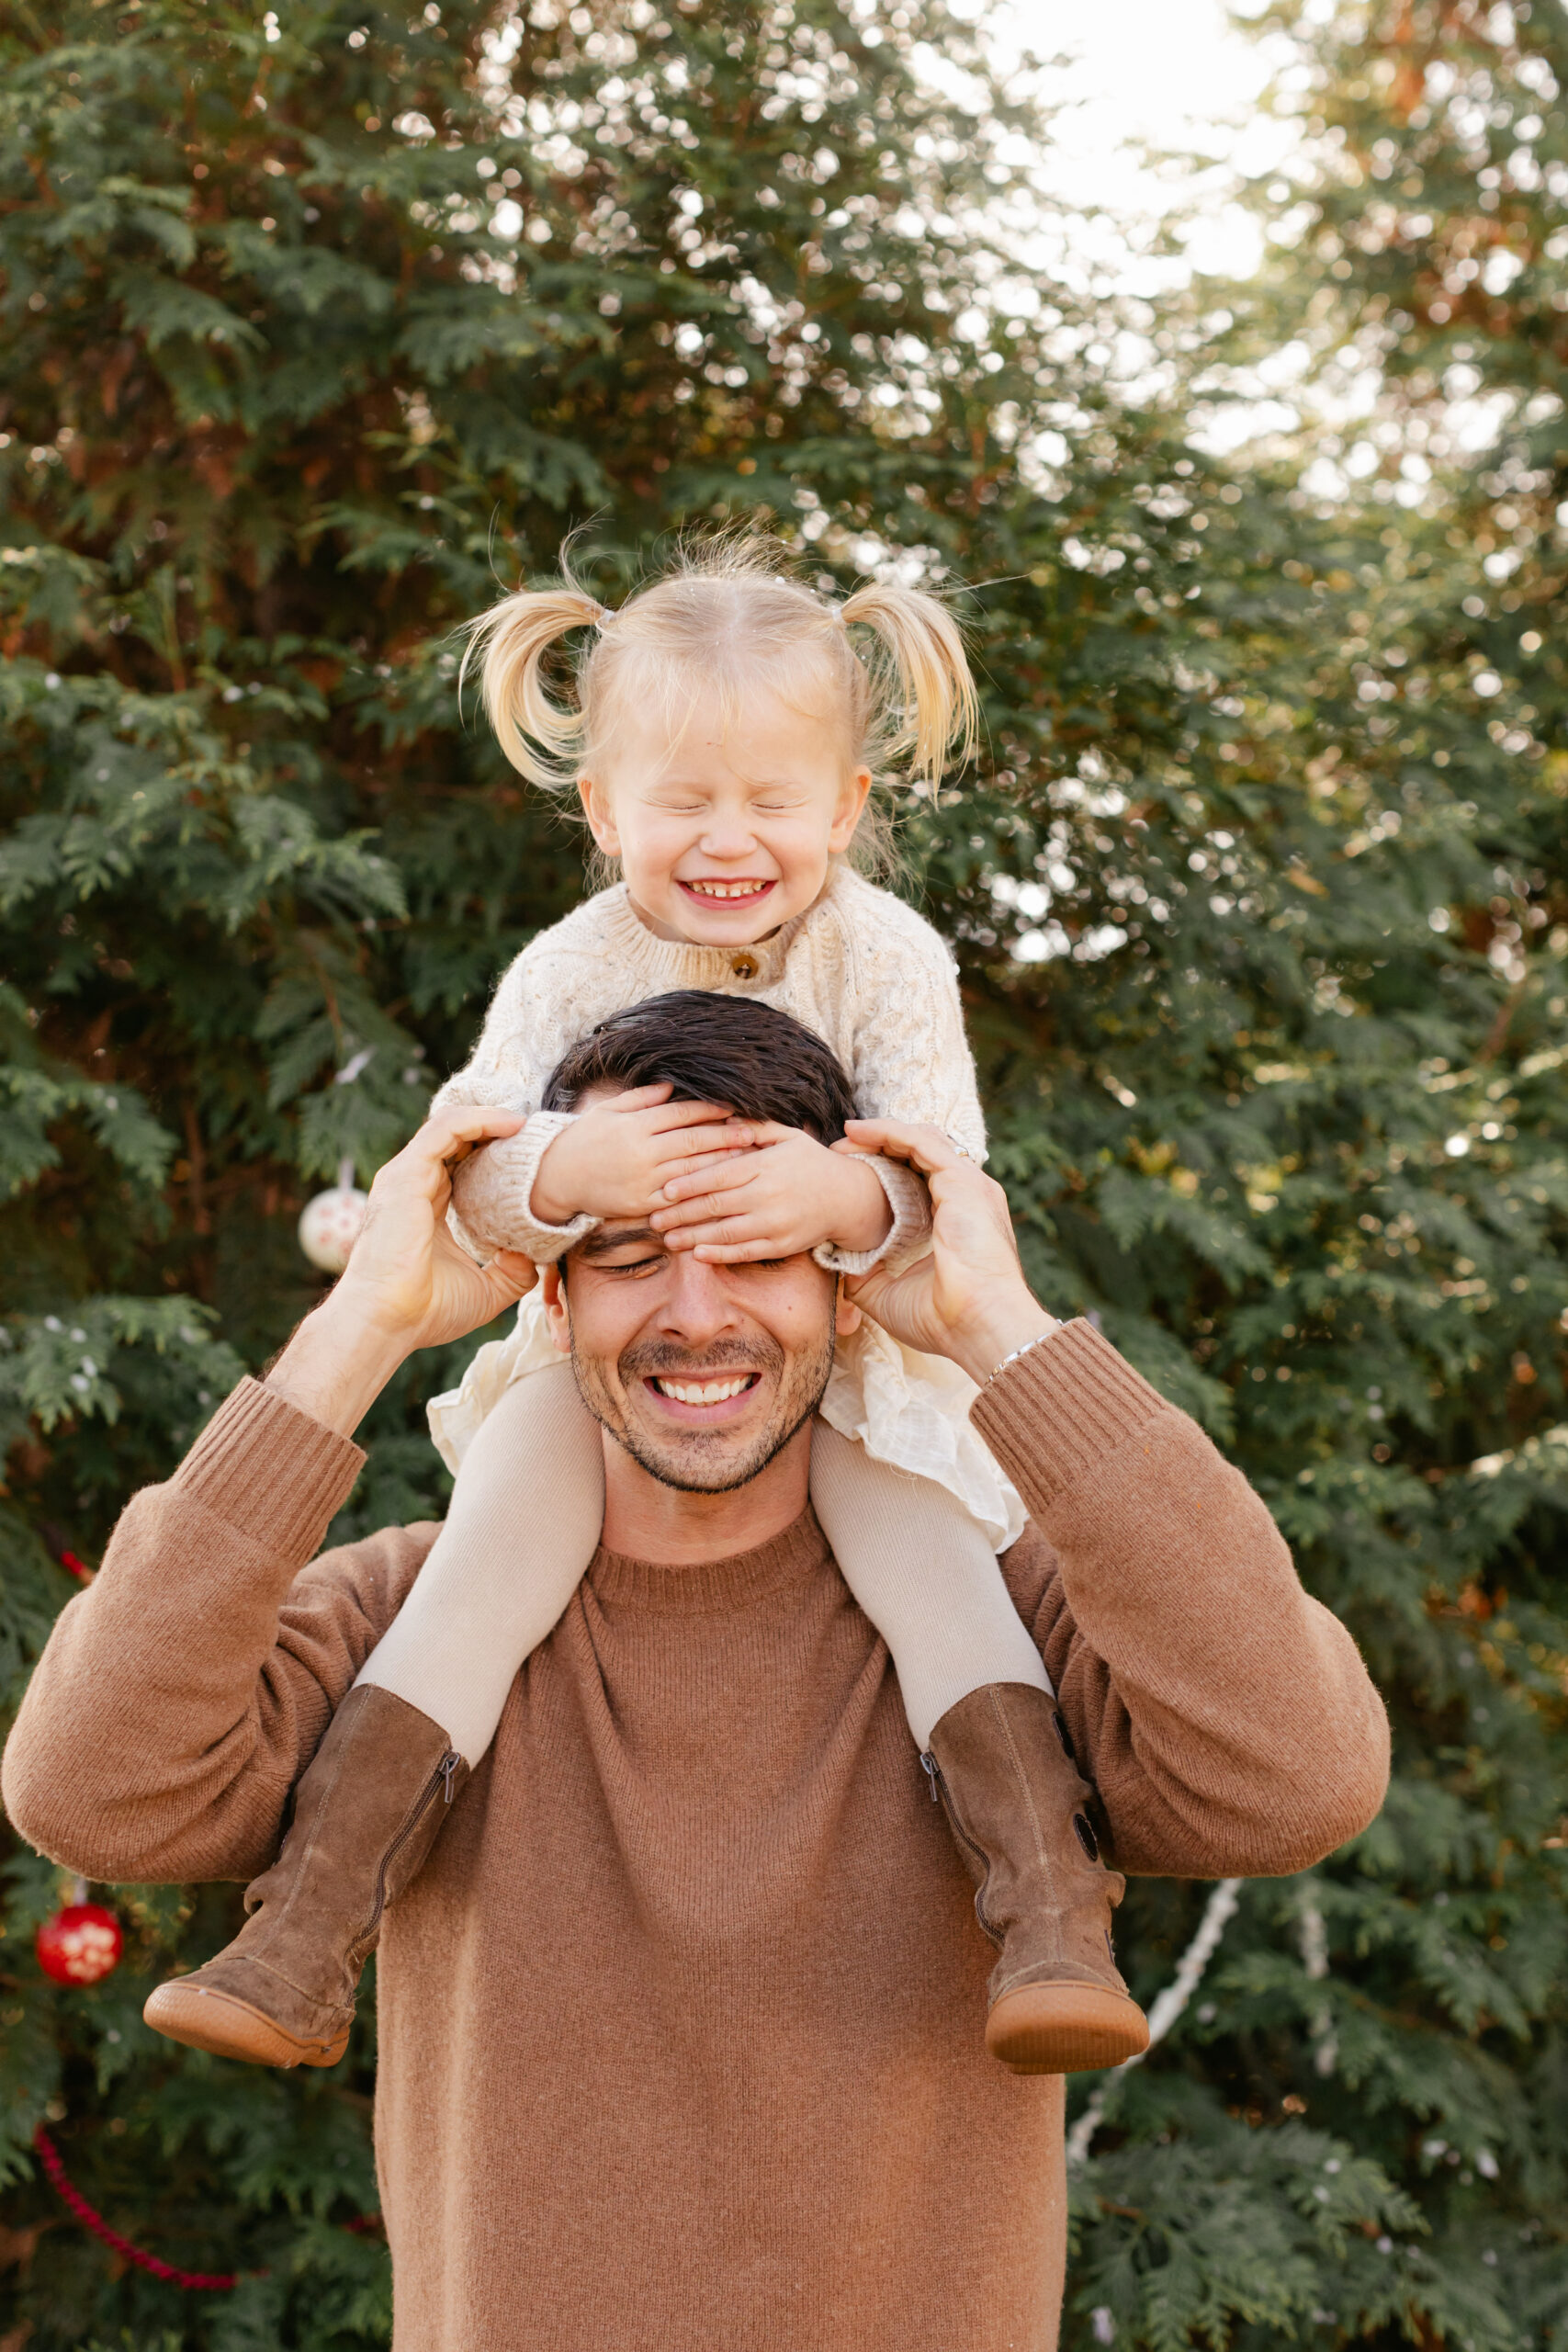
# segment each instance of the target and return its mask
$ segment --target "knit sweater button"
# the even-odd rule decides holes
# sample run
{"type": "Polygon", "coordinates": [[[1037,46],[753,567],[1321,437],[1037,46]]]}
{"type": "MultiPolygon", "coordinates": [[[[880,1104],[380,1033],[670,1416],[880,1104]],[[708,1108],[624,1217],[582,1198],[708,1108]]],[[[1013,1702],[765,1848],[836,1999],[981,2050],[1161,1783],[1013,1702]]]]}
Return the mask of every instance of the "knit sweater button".
{"type": "Polygon", "coordinates": [[[741,954],[732,960],[732,972],[738,978],[750,979],[756,977],[760,967],[757,959],[749,954],[741,954]]]}

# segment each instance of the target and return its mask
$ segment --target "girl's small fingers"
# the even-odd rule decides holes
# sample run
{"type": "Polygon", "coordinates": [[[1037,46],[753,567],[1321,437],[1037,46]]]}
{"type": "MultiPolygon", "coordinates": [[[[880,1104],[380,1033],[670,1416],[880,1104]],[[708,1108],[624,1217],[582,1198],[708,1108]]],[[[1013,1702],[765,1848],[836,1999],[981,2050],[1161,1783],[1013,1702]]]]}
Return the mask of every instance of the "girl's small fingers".
{"type": "Polygon", "coordinates": [[[672,1157],[660,1162],[660,1173],[667,1178],[689,1172],[706,1156],[716,1154],[728,1156],[752,1148],[751,1129],[737,1123],[672,1131],[668,1146],[672,1157]]]}
{"type": "Polygon", "coordinates": [[[790,1254],[779,1250],[770,1236],[759,1230],[758,1221],[752,1217],[731,1216],[678,1230],[664,1237],[669,1249],[693,1250],[745,1245],[759,1245],[759,1255],[790,1254]]]}
{"type": "Polygon", "coordinates": [[[658,1081],[646,1086],[628,1090],[615,1097],[611,1102],[604,1106],[623,1113],[633,1113],[656,1107],[666,1102],[672,1090],[671,1081],[658,1081]]]}
{"type": "Polygon", "coordinates": [[[716,1219],[727,1218],[731,1220],[745,1211],[735,1198],[708,1194],[694,1202],[654,1210],[647,1221],[667,1242],[681,1234],[689,1238],[692,1231],[716,1219]]]}
{"type": "Polygon", "coordinates": [[[727,1264],[764,1261],[792,1255],[793,1251],[764,1237],[742,1243],[718,1244],[703,1243],[694,1246],[692,1253],[700,1263],[727,1264]]]}
{"type": "Polygon", "coordinates": [[[747,1151],[718,1150],[702,1157],[667,1164],[653,1170],[651,1189],[654,1200],[672,1201],[682,1196],[675,1188],[678,1184],[695,1185],[723,1181],[716,1172],[731,1162],[752,1157],[747,1151]]]}
{"type": "Polygon", "coordinates": [[[656,1134],[671,1133],[703,1124],[728,1121],[731,1115],[728,1106],[718,1102],[662,1102],[660,1117],[653,1123],[656,1134]]]}
{"type": "Polygon", "coordinates": [[[739,1152],[732,1154],[714,1155],[702,1161],[682,1176],[665,1179],[660,1194],[666,1204],[694,1204],[708,1194],[730,1193],[747,1184],[753,1179],[749,1153],[739,1152]]]}

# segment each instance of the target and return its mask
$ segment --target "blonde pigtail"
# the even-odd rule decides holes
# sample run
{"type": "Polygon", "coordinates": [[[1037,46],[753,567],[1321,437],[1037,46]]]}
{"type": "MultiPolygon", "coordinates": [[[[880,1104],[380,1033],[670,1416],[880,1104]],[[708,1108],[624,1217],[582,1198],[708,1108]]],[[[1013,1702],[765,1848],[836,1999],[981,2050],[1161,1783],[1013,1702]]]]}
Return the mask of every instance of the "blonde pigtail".
{"type": "Polygon", "coordinates": [[[544,662],[549,649],[571,631],[603,625],[610,616],[604,606],[568,578],[560,587],[543,591],[518,590],[470,624],[458,686],[478,655],[483,703],[492,728],[507,759],[526,779],[551,790],[569,788],[575,781],[583,736],[581,710],[564,706],[547,687],[544,662]]]}
{"type": "Polygon", "coordinates": [[[978,702],[961,632],[950,610],[937,598],[922,591],[874,582],[854,592],[840,608],[846,626],[863,624],[874,632],[896,685],[900,710],[886,748],[893,758],[911,753],[914,772],[935,786],[955,750],[959,766],[968,763],[976,750],[979,729],[978,702]]]}

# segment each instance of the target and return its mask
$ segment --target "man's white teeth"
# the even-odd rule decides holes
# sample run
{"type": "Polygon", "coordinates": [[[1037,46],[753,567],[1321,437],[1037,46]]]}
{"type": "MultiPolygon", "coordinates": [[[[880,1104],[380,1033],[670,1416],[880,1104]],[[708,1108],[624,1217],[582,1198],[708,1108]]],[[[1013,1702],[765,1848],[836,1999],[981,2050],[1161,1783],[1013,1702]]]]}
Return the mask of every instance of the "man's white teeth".
{"type": "Polygon", "coordinates": [[[756,897],[767,885],[754,881],[728,884],[695,879],[685,886],[702,895],[722,899],[756,897]]]}
{"type": "Polygon", "coordinates": [[[674,1400],[694,1406],[709,1405],[727,1400],[743,1391],[750,1384],[750,1374],[703,1383],[680,1382],[665,1378],[657,1379],[655,1384],[661,1393],[674,1400]]]}

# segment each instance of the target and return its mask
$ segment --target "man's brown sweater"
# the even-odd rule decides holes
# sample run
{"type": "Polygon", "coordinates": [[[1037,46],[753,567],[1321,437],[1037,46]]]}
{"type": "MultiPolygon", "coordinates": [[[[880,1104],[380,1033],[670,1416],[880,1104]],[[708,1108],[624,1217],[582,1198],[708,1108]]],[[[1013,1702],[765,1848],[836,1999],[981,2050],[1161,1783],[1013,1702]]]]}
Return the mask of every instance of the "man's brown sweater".
{"type": "MultiPolygon", "coordinates": [[[[463,1792],[420,1880],[389,1917],[379,1963],[378,2162],[393,2259],[398,2352],[1049,2352],[1064,2279],[1063,2084],[1006,2073],[982,2046],[989,1946],[976,1925],[969,1883],[917,1763],[886,1649],[850,1596],[811,1515],[758,1551],[699,1566],[664,1567],[600,1552],[559,1626],[518,1675],[493,1747],[463,1792]]],[[[1267,1510],[1236,1472],[1086,1324],[1071,1324],[1014,1363],[980,1396],[973,1417],[1034,1514],[1005,1566],[1043,1652],[1124,1870],[1196,1877],[1290,1872],[1315,1861],[1373,1816],[1386,1783],[1387,1726],[1353,1644],[1302,1588],[1267,1510]]],[[[22,1835],[69,1866],[103,1881],[248,1878],[274,1856],[288,1792],[435,1537],[433,1525],[390,1530],[307,1564],[361,1464],[360,1451],[247,1380],[215,1418],[173,1479],[130,1503],[94,1587],[65,1609],[39,1668],[5,1758],[4,1799],[22,1835]]]]}

